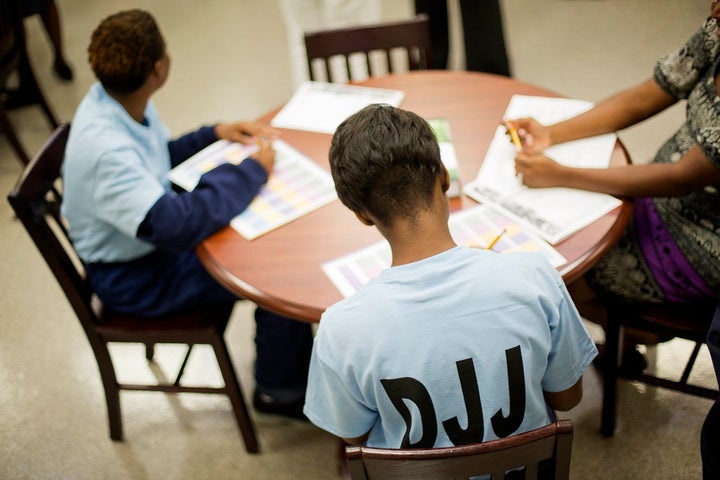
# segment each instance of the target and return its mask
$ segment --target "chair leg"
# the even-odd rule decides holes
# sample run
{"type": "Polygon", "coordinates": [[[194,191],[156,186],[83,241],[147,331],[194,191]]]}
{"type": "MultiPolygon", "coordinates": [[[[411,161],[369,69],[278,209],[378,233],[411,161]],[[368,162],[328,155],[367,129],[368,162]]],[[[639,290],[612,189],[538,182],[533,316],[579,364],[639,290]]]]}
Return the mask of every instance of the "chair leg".
{"type": "Polygon", "coordinates": [[[250,418],[246,404],[243,398],[243,393],[221,332],[217,339],[213,339],[212,344],[225,384],[225,388],[231,402],[239,428],[245,443],[246,449],[248,453],[259,453],[259,445],[256,436],[254,426],[250,418]]]}
{"type": "Polygon", "coordinates": [[[605,436],[610,437],[614,435],[616,419],[616,407],[618,368],[620,353],[621,332],[620,323],[613,317],[618,313],[611,311],[608,312],[605,330],[606,337],[605,344],[605,357],[603,361],[603,389],[601,423],[601,433],[605,436]]]}
{"type": "Polygon", "coordinates": [[[699,342],[696,342],[690,357],[682,374],[680,381],[683,384],[687,384],[688,379],[696,360],[703,343],[699,342]]]}
{"type": "Polygon", "coordinates": [[[115,441],[123,441],[123,432],[120,402],[119,387],[110,355],[107,344],[102,343],[99,345],[93,345],[93,349],[96,357],[105,393],[108,415],[110,438],[115,441]]]}
{"type": "Polygon", "coordinates": [[[174,383],[175,386],[179,386],[182,377],[190,356],[193,346],[193,344],[188,344],[188,349],[182,363],[180,367],[174,383]]]}
{"type": "Polygon", "coordinates": [[[154,358],[155,348],[155,344],[153,343],[146,343],[145,345],[146,349],[146,353],[145,355],[148,362],[152,362],[154,358]]]}

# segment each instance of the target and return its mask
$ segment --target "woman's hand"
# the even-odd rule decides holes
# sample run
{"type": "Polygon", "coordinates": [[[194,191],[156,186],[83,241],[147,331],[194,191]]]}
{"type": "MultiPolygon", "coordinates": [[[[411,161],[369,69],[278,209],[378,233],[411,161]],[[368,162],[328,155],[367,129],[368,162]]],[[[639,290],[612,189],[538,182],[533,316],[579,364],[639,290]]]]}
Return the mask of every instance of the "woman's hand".
{"type": "Polygon", "coordinates": [[[235,122],[237,123],[219,124],[215,127],[215,133],[217,138],[248,144],[253,143],[268,143],[280,136],[279,131],[267,125],[256,122],[235,122]]]}
{"type": "Polygon", "coordinates": [[[539,123],[533,118],[527,117],[509,120],[507,123],[512,124],[517,130],[522,146],[522,153],[539,153],[552,145],[551,141],[549,128],[539,123]]]}
{"type": "Polygon", "coordinates": [[[542,188],[563,186],[563,178],[564,170],[567,168],[544,155],[535,153],[530,154],[522,152],[518,152],[515,161],[515,170],[521,181],[524,185],[534,188],[542,188]]]}

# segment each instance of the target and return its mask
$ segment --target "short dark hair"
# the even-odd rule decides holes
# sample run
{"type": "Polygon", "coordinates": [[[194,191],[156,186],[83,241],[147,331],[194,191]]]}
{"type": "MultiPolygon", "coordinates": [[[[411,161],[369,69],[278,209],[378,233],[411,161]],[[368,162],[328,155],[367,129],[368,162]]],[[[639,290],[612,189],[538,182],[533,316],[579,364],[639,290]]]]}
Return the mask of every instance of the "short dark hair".
{"type": "Polygon", "coordinates": [[[331,172],[338,195],[343,204],[355,212],[367,212],[389,227],[395,218],[414,219],[418,212],[431,206],[434,197],[436,181],[444,175],[437,139],[428,123],[417,114],[388,105],[374,104],[364,108],[341,123],[333,137],[329,154],[331,172]]]}
{"type": "Polygon", "coordinates": [[[130,93],[135,91],[145,82],[152,71],[156,62],[161,59],[165,52],[165,44],[156,22],[150,13],[136,8],[116,13],[104,19],[93,32],[88,50],[90,65],[97,78],[107,90],[119,93],[130,93]]]}

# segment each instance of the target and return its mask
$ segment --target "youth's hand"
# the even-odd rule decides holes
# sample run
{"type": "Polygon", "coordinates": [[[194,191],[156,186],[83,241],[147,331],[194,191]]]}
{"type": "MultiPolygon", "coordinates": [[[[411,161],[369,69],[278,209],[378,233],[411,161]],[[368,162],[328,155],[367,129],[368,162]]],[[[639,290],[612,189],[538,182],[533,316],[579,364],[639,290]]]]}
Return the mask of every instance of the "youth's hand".
{"type": "Polygon", "coordinates": [[[223,139],[248,144],[259,142],[268,143],[280,136],[279,131],[267,125],[256,122],[235,122],[237,123],[219,124],[215,127],[215,133],[218,139],[223,139]]]}
{"type": "Polygon", "coordinates": [[[567,167],[562,166],[550,158],[544,155],[535,153],[531,154],[520,152],[516,155],[515,164],[515,170],[523,185],[534,188],[542,188],[562,186],[562,180],[564,171],[567,167]]]}
{"type": "Polygon", "coordinates": [[[259,163],[263,168],[266,172],[269,177],[272,172],[274,166],[275,160],[275,151],[272,147],[272,143],[269,141],[257,141],[259,148],[255,153],[253,153],[250,157],[259,163]]]}
{"type": "Polygon", "coordinates": [[[522,153],[538,153],[543,151],[551,145],[551,141],[549,129],[545,126],[541,124],[533,118],[527,117],[509,120],[508,122],[514,125],[518,132],[522,145],[522,153]]]}

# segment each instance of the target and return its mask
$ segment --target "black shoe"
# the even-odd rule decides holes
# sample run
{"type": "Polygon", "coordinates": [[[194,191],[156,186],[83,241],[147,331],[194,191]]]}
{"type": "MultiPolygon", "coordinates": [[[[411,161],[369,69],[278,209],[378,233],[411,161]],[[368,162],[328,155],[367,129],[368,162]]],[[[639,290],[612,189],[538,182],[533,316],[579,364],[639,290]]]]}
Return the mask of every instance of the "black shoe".
{"type": "Polygon", "coordinates": [[[627,352],[624,354],[618,371],[619,375],[628,377],[641,374],[648,366],[648,363],[645,355],[636,348],[627,352]]]}
{"type": "Polygon", "coordinates": [[[71,68],[66,62],[62,61],[56,61],[54,64],[53,69],[59,78],[66,81],[69,81],[73,79],[73,73],[71,68]]]}
{"type": "Polygon", "coordinates": [[[301,420],[308,421],[307,417],[303,414],[304,399],[297,400],[292,402],[277,402],[270,396],[255,390],[253,397],[253,406],[256,411],[266,414],[277,415],[301,420]]]}
{"type": "MultiPolygon", "coordinates": [[[[641,374],[648,366],[647,360],[644,354],[636,348],[625,353],[622,358],[621,363],[618,369],[618,375],[622,377],[627,377],[641,374]]],[[[604,367],[605,346],[601,344],[595,344],[598,350],[598,354],[592,362],[599,372],[602,372],[604,367]]]]}

